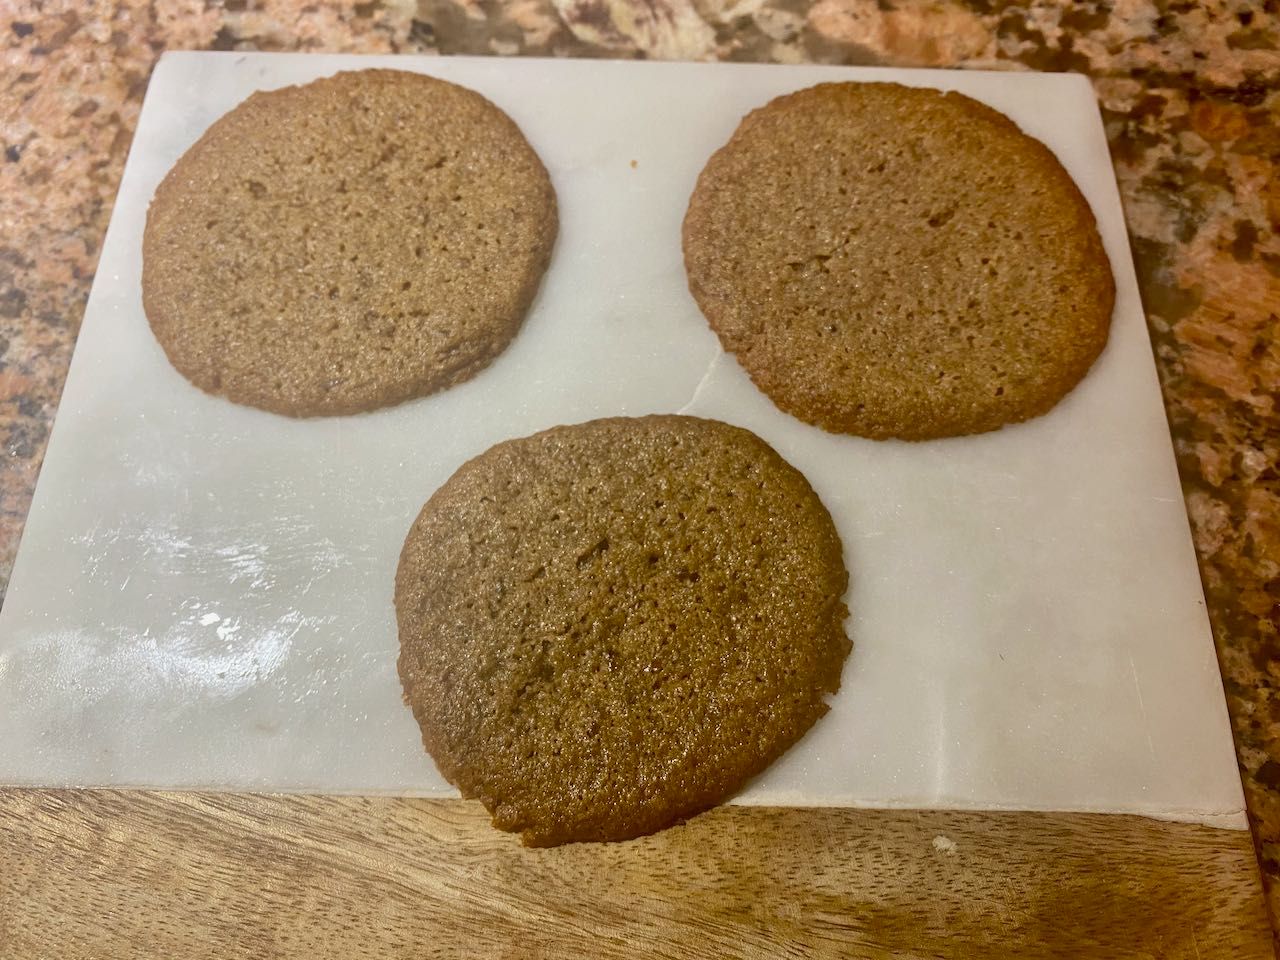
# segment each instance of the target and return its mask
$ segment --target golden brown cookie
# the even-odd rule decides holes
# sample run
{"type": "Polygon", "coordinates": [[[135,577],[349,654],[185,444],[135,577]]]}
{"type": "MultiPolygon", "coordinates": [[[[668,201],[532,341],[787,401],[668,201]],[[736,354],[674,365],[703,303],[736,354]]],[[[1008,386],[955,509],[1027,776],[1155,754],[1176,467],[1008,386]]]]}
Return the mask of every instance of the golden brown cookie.
{"type": "Polygon", "coordinates": [[[1106,343],[1114,300],[1112,273],[1089,206],[1055,156],[1003,115],[963,95],[882,83],[831,83],[783,96],[749,114],[701,172],[684,221],[683,247],[691,292],[724,346],[779,408],[828,430],[876,438],[924,439],[986,431],[1045,413],[1083,377],[1106,343]]]}
{"type": "Polygon", "coordinates": [[[484,97],[468,89],[416,73],[366,69],[271,92],[257,92],[219,120],[183,155],[158,188],[149,211],[143,245],[143,300],[149,322],[174,367],[200,388],[241,403],[293,416],[347,414],[405,401],[472,377],[502,351],[517,332],[549,260],[557,229],[556,199],[546,170],[513,121],[484,97]]]}
{"type": "Polygon", "coordinates": [[[660,829],[723,801],[788,748],[828,709],[824,698],[837,690],[849,643],[844,632],[846,572],[832,519],[803,476],[753,433],[720,422],[681,416],[604,419],[500,443],[462,466],[427,502],[405,540],[396,579],[395,600],[401,644],[399,675],[428,750],[442,773],[468,797],[480,798],[500,829],[520,832],[528,845],[629,838],[660,829]]]}

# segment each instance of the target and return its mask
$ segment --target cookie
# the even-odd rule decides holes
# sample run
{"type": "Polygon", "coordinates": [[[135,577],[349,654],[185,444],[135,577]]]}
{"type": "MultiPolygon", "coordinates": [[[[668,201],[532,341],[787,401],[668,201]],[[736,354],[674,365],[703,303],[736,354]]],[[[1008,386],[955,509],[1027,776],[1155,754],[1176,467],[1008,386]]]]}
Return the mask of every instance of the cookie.
{"type": "Polygon", "coordinates": [[[501,443],[462,466],[427,502],[406,538],[396,577],[395,602],[401,644],[399,671],[405,695],[439,770],[467,796],[481,799],[500,829],[519,832],[528,845],[629,838],[655,831],[723,801],[788,748],[827,710],[826,695],[836,692],[850,644],[844,632],[846,575],[840,541],[829,514],[803,476],[753,433],[723,423],[680,415],[596,420],[501,443]]]}
{"type": "Polygon", "coordinates": [[[476,92],[429,76],[393,70],[363,70],[252,96],[220,119],[182,156],[157,189],[148,213],[143,243],[143,302],[153,332],[174,367],[198,387],[236,402],[291,416],[350,414],[401,402],[469,379],[492,361],[515,336],[547,266],[557,231],[557,202],[546,170],[511,118],[476,92]]]}
{"type": "Polygon", "coordinates": [[[1113,277],[1089,205],[1053,154],[1003,115],[963,95],[882,83],[830,83],[781,97],[748,115],[699,176],[683,225],[683,249],[691,293],[724,346],[780,409],[827,430],[873,438],[923,439],[984,432],[1046,413],[1082,379],[1106,343],[1114,300],[1113,277]]]}

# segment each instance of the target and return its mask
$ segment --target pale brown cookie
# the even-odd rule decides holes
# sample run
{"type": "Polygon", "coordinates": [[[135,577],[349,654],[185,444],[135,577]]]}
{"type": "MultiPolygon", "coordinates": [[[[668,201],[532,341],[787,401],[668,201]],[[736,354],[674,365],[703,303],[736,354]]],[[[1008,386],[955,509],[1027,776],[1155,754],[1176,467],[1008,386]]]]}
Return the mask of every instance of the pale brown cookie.
{"type": "Polygon", "coordinates": [[[417,73],[367,69],[252,96],[216,122],[160,183],[149,211],[143,245],[143,301],[153,331],[174,366],[199,388],[242,403],[293,416],[347,414],[393,404],[447,387],[475,375],[507,346],[523,320],[549,259],[557,230],[556,201],[546,170],[515,124],[501,109],[471,90],[417,73]]]}
{"type": "Polygon", "coordinates": [[[720,422],[680,416],[604,419],[501,443],[462,466],[427,502],[406,538],[396,578],[395,601],[401,644],[399,670],[406,697],[439,770],[467,796],[481,799],[501,829],[520,832],[526,845],[625,839],[660,829],[723,801],[788,748],[827,710],[826,695],[836,692],[850,644],[844,632],[846,575],[840,541],[830,516],[803,476],[753,433],[720,422]]]}
{"type": "Polygon", "coordinates": [[[1112,272],[1088,204],[1054,155],[1003,115],[963,95],[879,83],[832,83],[778,98],[746,116],[726,146],[713,155],[699,177],[684,221],[683,241],[690,291],[723,344],[779,408],[828,430],[878,438],[923,439],[987,431],[1048,412],[1083,377],[1106,343],[1114,300],[1112,272]]]}

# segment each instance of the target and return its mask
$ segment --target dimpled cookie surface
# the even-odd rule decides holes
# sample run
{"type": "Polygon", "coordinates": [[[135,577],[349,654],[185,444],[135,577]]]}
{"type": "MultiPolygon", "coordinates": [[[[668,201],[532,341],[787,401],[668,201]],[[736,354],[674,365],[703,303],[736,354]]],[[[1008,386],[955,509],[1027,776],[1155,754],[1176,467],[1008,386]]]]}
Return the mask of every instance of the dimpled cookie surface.
{"type": "Polygon", "coordinates": [[[1003,115],[963,95],[882,83],[821,84],[777,99],[747,115],[726,145],[709,160],[699,178],[684,220],[683,245],[690,290],[711,326],[760,389],[787,413],[828,430],[876,438],[924,439],[982,432],[1046,413],[1082,379],[1106,343],[1114,300],[1113,276],[1089,206],[1055,156],[1003,115]]]}
{"type": "Polygon", "coordinates": [[[216,122],[180,159],[157,189],[149,211],[143,245],[143,301],[152,330],[174,367],[201,389],[249,405],[292,416],[345,414],[368,410],[430,393],[472,377],[494,359],[516,335],[546,268],[557,232],[556,200],[546,169],[508,115],[475,91],[417,73],[366,69],[251,96],[216,122]]]}
{"type": "Polygon", "coordinates": [[[520,832],[527,845],[631,838],[669,825],[725,800],[794,743],[826,710],[850,648],[843,626],[848,578],[835,525],[804,477],[754,434],[720,422],[680,416],[604,419],[501,443],[462,466],[428,501],[405,540],[396,579],[395,600],[401,643],[399,674],[428,751],[445,777],[489,809],[498,828],[520,832]]]}

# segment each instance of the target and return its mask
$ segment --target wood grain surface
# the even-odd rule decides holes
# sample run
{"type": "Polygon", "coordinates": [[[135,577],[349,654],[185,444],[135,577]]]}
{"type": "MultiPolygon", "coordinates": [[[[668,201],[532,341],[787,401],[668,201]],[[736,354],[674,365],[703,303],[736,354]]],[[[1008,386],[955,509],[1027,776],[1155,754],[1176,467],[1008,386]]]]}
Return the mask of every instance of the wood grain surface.
{"type": "Polygon", "coordinates": [[[480,805],[461,801],[9,789],[0,791],[0,958],[231,957],[423,958],[428,957],[738,957],[999,958],[1008,957],[1261,958],[1273,955],[1249,833],[1115,815],[885,811],[724,807],[639,842],[531,850],[491,828],[480,805]]]}

